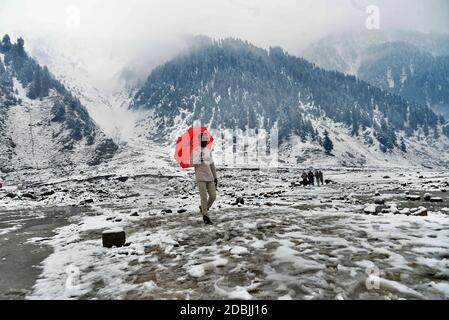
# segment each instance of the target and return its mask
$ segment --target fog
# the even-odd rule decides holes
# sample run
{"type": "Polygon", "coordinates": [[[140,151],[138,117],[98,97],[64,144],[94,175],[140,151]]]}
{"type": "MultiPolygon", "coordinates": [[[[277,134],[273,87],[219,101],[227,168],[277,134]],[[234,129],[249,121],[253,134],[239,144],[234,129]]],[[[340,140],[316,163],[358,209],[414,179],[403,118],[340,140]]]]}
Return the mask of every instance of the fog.
{"type": "Polygon", "coordinates": [[[449,33],[449,1],[445,0],[290,0],[163,0],[102,0],[0,0],[0,29],[3,33],[8,32],[25,35],[30,32],[46,35],[62,35],[71,37],[112,41],[118,44],[137,47],[142,43],[183,34],[201,34],[217,38],[228,37],[240,37],[262,47],[279,45],[294,53],[309,43],[329,33],[333,33],[343,30],[363,30],[368,14],[364,11],[368,5],[377,5],[380,10],[380,30],[395,28],[428,32],[449,33]]]}
{"type": "Polygon", "coordinates": [[[133,61],[135,65],[143,62],[138,58],[144,55],[146,60],[143,70],[170,57],[183,46],[180,40],[182,35],[205,35],[215,38],[238,37],[265,48],[278,45],[293,54],[298,54],[309,44],[329,34],[366,30],[366,21],[369,15],[366,11],[367,6],[374,5],[379,8],[379,29],[370,31],[375,32],[394,29],[402,29],[428,32],[449,33],[449,0],[248,0],[81,0],[0,0],[0,32],[33,39],[36,45],[36,39],[59,39],[74,46],[96,48],[100,50],[108,49],[118,61],[133,61]]]}

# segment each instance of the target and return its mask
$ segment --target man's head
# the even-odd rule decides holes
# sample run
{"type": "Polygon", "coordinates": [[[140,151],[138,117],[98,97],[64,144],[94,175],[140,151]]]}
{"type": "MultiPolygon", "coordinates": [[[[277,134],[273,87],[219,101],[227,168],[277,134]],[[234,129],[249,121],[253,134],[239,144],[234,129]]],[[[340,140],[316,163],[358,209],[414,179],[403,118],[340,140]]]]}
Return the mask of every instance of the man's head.
{"type": "Polygon", "coordinates": [[[202,148],[206,148],[208,144],[209,140],[209,137],[207,133],[201,133],[199,137],[199,138],[201,145],[202,148]]]}

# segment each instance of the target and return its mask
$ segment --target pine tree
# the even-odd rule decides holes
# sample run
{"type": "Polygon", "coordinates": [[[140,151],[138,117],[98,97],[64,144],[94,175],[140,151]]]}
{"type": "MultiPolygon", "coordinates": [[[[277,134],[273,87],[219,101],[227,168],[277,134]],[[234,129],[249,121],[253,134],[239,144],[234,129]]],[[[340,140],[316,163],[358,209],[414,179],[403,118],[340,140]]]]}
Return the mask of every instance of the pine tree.
{"type": "Polygon", "coordinates": [[[7,34],[6,33],[2,40],[0,47],[0,52],[4,53],[9,52],[12,47],[11,41],[9,35],[7,34]]]}
{"type": "Polygon", "coordinates": [[[405,153],[407,152],[407,148],[403,137],[401,139],[400,146],[400,150],[405,153]]]}
{"type": "Polygon", "coordinates": [[[323,147],[326,153],[326,154],[330,154],[334,148],[334,147],[333,143],[329,137],[329,133],[326,129],[324,132],[323,145],[323,147]]]}

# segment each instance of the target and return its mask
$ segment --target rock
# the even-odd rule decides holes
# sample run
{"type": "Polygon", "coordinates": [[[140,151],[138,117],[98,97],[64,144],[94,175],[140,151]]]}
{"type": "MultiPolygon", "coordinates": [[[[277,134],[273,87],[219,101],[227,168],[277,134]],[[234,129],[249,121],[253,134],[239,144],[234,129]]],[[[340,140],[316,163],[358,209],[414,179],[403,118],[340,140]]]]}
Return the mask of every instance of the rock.
{"type": "Polygon", "coordinates": [[[244,205],[244,198],[242,197],[238,197],[236,200],[235,205],[240,204],[244,205]]]}
{"type": "Polygon", "coordinates": [[[443,193],[446,193],[448,191],[445,189],[441,189],[442,194],[443,193]]]}
{"type": "Polygon", "coordinates": [[[417,201],[421,200],[421,197],[418,195],[407,195],[406,198],[407,199],[411,201],[417,201]]]}
{"type": "Polygon", "coordinates": [[[381,198],[377,198],[376,200],[375,198],[375,204],[378,205],[384,205],[385,203],[385,199],[381,198]]]}
{"type": "Polygon", "coordinates": [[[116,247],[121,247],[125,245],[126,241],[126,236],[124,230],[120,229],[113,229],[109,230],[103,231],[102,235],[102,239],[103,247],[109,248],[116,247]]]}
{"type": "Polygon", "coordinates": [[[378,209],[376,205],[374,204],[372,204],[368,206],[364,209],[364,213],[371,214],[376,214],[378,211],[378,209]]]}
{"type": "Polygon", "coordinates": [[[325,182],[325,184],[333,184],[334,183],[331,179],[327,179],[323,182],[325,182]]]}
{"type": "Polygon", "coordinates": [[[180,209],[176,212],[181,214],[187,212],[187,210],[185,209],[180,209]]]}
{"type": "Polygon", "coordinates": [[[164,214],[168,214],[172,213],[172,210],[168,209],[163,209],[161,212],[164,214]]]}
{"type": "Polygon", "coordinates": [[[428,212],[427,209],[422,207],[423,208],[421,208],[416,212],[413,214],[416,216],[428,216],[428,212]]]}
{"type": "Polygon", "coordinates": [[[435,203],[442,203],[443,201],[443,199],[438,197],[432,197],[430,200],[430,202],[435,203]]]}
{"type": "Polygon", "coordinates": [[[381,195],[380,192],[377,191],[375,194],[375,196],[380,196],[381,195]]]}
{"type": "Polygon", "coordinates": [[[120,177],[116,179],[121,182],[126,182],[129,178],[130,177],[120,177]]]}
{"type": "Polygon", "coordinates": [[[390,179],[391,177],[387,175],[382,178],[384,179],[390,179]]]}
{"type": "Polygon", "coordinates": [[[43,197],[51,196],[51,195],[55,194],[55,191],[51,190],[49,191],[44,192],[40,195],[43,197]]]}
{"type": "Polygon", "coordinates": [[[105,221],[110,221],[116,218],[114,217],[109,217],[105,219],[107,220],[105,221]]]}
{"type": "Polygon", "coordinates": [[[135,212],[130,215],[131,216],[135,217],[139,216],[138,212],[135,212]]]}
{"type": "Polygon", "coordinates": [[[123,220],[120,218],[118,218],[113,221],[117,222],[121,222],[123,220]]]}
{"type": "Polygon", "coordinates": [[[424,195],[424,201],[430,201],[431,199],[431,194],[427,193],[424,195]]]}
{"type": "Polygon", "coordinates": [[[399,211],[396,205],[394,204],[390,206],[390,213],[394,214],[398,214],[399,212],[399,211]]]}
{"type": "Polygon", "coordinates": [[[10,199],[17,197],[17,195],[13,193],[9,193],[5,195],[7,196],[5,197],[12,198],[10,199]]]}
{"type": "Polygon", "coordinates": [[[37,198],[32,194],[30,193],[25,193],[21,195],[22,197],[30,199],[34,199],[33,200],[37,198]]]}

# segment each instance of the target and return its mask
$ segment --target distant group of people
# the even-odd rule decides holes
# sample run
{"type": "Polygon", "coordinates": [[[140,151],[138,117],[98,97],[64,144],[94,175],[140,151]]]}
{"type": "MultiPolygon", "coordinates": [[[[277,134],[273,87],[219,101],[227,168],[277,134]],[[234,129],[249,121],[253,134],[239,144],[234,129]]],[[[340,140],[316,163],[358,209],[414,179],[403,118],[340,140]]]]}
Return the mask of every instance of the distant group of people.
{"type": "Polygon", "coordinates": [[[317,170],[313,171],[312,169],[308,171],[310,172],[303,172],[301,176],[302,180],[301,184],[304,186],[311,185],[315,186],[314,185],[316,184],[317,186],[324,185],[324,180],[323,173],[321,170],[317,170]]]}

